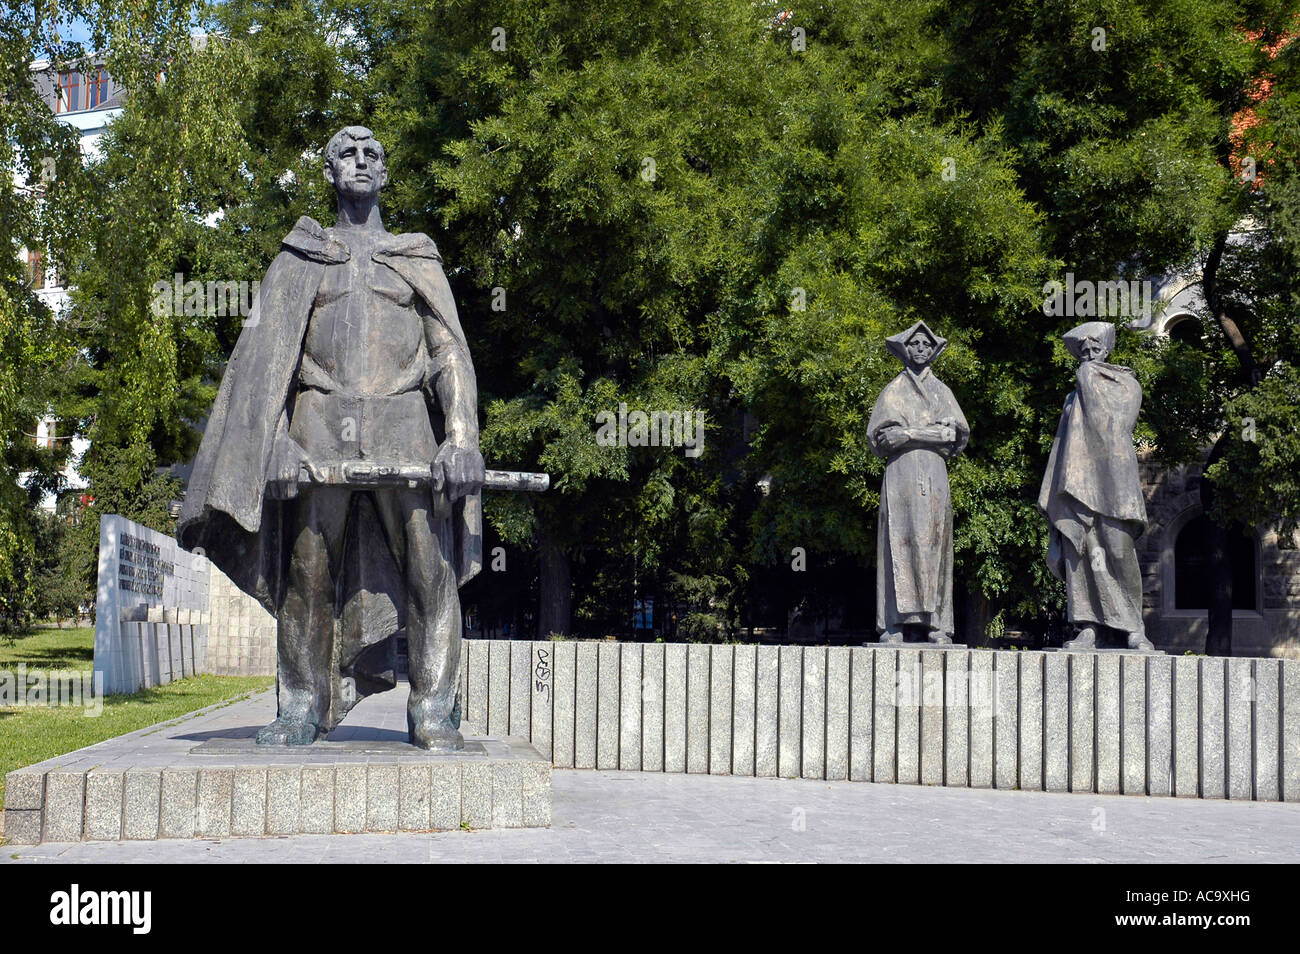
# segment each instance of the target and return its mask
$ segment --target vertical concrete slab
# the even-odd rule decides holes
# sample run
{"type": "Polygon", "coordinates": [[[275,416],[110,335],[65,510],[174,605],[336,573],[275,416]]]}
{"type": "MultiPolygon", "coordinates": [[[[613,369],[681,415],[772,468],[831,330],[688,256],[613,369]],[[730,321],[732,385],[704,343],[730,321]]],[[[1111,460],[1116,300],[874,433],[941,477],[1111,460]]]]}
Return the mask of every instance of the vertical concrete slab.
{"type": "Polygon", "coordinates": [[[531,669],[529,681],[530,709],[529,723],[530,727],[530,741],[540,754],[548,759],[552,758],[554,749],[553,740],[553,729],[555,690],[555,674],[554,643],[549,641],[539,641],[531,644],[531,669]]]}
{"type": "Polygon", "coordinates": [[[755,739],[757,647],[752,645],[739,645],[734,647],[733,656],[732,719],[731,741],[732,747],[732,773],[741,776],[755,776],[755,739]]]}
{"type": "Polygon", "coordinates": [[[488,687],[489,657],[491,641],[480,639],[469,639],[464,641],[463,647],[467,654],[467,670],[466,679],[468,688],[464,712],[464,720],[477,730],[483,732],[488,732],[487,716],[489,691],[488,687]]]}
{"type": "Polygon", "coordinates": [[[1047,791],[1064,792],[1069,790],[1069,720],[1070,710],[1069,687],[1069,671],[1070,653],[1044,653],[1043,690],[1044,786],[1047,791]]]}
{"type": "Polygon", "coordinates": [[[570,768],[575,767],[577,657],[577,644],[569,640],[552,643],[554,656],[554,694],[552,716],[552,761],[555,766],[570,768]]]}
{"type": "Polygon", "coordinates": [[[1280,740],[1280,659],[1255,659],[1255,732],[1253,756],[1255,798],[1260,801],[1277,801],[1281,798],[1279,750],[1280,740]]]}
{"type": "Polygon", "coordinates": [[[668,644],[664,646],[665,660],[664,759],[664,772],[685,773],[687,764],[687,740],[688,648],[685,644],[668,644]]]}
{"type": "Polygon", "coordinates": [[[873,735],[873,781],[884,783],[892,783],[898,780],[897,747],[897,716],[900,691],[898,681],[899,650],[893,649],[877,648],[872,651],[874,656],[873,735]]]}
{"type": "Polygon", "coordinates": [[[687,709],[686,732],[687,773],[707,774],[709,754],[710,656],[710,646],[706,644],[690,644],[687,654],[687,709]]]}
{"type": "Polygon", "coordinates": [[[781,646],[780,651],[778,751],[778,772],[781,777],[790,778],[798,777],[802,768],[802,724],[803,648],[798,646],[781,646]]]}
{"type": "Polygon", "coordinates": [[[945,684],[944,658],[950,650],[921,650],[920,655],[921,678],[920,717],[920,784],[943,785],[944,759],[945,684]]]}
{"type": "MultiPolygon", "coordinates": [[[[190,838],[194,836],[197,802],[198,771],[193,769],[162,769],[161,781],[159,838],[190,838]]],[[[47,776],[47,792],[52,778],[47,776]]],[[[46,837],[46,840],[59,840],[46,837]]]]}
{"type": "Polygon", "coordinates": [[[801,722],[801,778],[822,779],[825,775],[826,685],[826,647],[810,646],[803,649],[803,666],[801,722]]]}
{"type": "MultiPolygon", "coordinates": [[[[153,840],[159,838],[159,826],[161,787],[161,773],[155,769],[136,769],[125,772],[125,795],[123,838],[129,840],[153,840]]],[[[263,807],[262,824],[254,834],[261,834],[264,830],[264,807],[265,773],[262,772],[262,785],[263,807]]]]}
{"type": "Polygon", "coordinates": [[[970,651],[952,650],[944,653],[944,698],[943,785],[955,787],[965,787],[969,785],[970,684],[970,651]]]}
{"type": "MultiPolygon", "coordinates": [[[[81,771],[51,771],[46,776],[42,840],[65,842],[81,840],[83,832],[85,793],[85,773],[81,771]]],[[[188,802],[191,816],[191,829],[183,837],[189,837],[192,833],[192,821],[194,794],[191,788],[188,802]]],[[[163,837],[180,837],[164,835],[163,837]]]]}
{"type": "Polygon", "coordinates": [[[1174,704],[1173,721],[1173,784],[1175,797],[1199,797],[1200,765],[1199,749],[1200,745],[1200,660],[1195,657],[1177,657],[1172,659],[1172,669],[1174,704]]]}
{"type": "Polygon", "coordinates": [[[597,643],[581,642],[576,645],[576,674],[574,767],[580,769],[595,768],[597,755],[597,708],[598,652],[597,643]]]}
{"type": "Polygon", "coordinates": [[[1120,655],[1101,653],[1096,655],[1096,725],[1097,729],[1096,758],[1097,791],[1102,794],[1118,794],[1121,790],[1121,707],[1122,701],[1121,662],[1120,655]]]}
{"type": "Polygon", "coordinates": [[[1201,751],[1201,798],[1221,799],[1226,797],[1227,789],[1226,783],[1225,690],[1226,669],[1223,657],[1206,657],[1201,660],[1201,718],[1200,723],[1201,751]]]}
{"type": "Polygon", "coordinates": [[[509,713],[509,735],[524,738],[531,738],[532,680],[533,659],[532,642],[511,640],[509,644],[510,650],[510,690],[509,713]]]}
{"type": "Polygon", "coordinates": [[[897,783],[918,784],[920,779],[920,705],[923,687],[919,651],[915,649],[899,649],[898,660],[896,707],[896,747],[897,783]]]}
{"type": "Polygon", "coordinates": [[[228,837],[231,833],[231,823],[233,780],[233,770],[228,768],[202,769],[199,774],[195,833],[200,837],[228,837]]]}
{"type": "MultiPolygon", "coordinates": [[[[93,769],[86,775],[84,834],[85,840],[116,841],[122,838],[124,791],[124,773],[120,770],[93,769]]],[[[229,834],[228,823],[224,833],[229,834]]]]}
{"type": "MultiPolygon", "coordinates": [[[[336,830],[334,813],[335,793],[334,765],[307,765],[302,768],[301,784],[300,833],[331,834],[336,830]]],[[[200,790],[203,783],[201,777],[200,790]]]]}
{"type": "MultiPolygon", "coordinates": [[[[367,775],[367,765],[363,763],[350,763],[336,765],[334,776],[335,806],[334,831],[338,833],[360,833],[366,831],[367,775]]],[[[241,784],[246,784],[245,797],[254,795],[257,780],[255,776],[244,777],[250,770],[240,769],[236,775],[236,818],[240,818],[238,808],[241,803],[241,784]]],[[[257,827],[256,803],[250,799],[246,804],[251,809],[245,817],[245,824],[250,828],[257,827]]],[[[263,772],[260,780],[263,794],[265,787],[265,777],[263,772]]],[[[264,803],[262,803],[261,823],[264,828],[264,803]]],[[[249,831],[234,832],[241,834],[261,833],[249,831]]]]}
{"type": "MultiPolygon", "coordinates": [[[[301,791],[301,766],[270,766],[267,771],[267,833],[271,835],[291,835],[300,833],[301,791]]],[[[165,816],[167,804],[167,776],[164,772],[164,783],[163,802],[165,816]]]]}
{"type": "Polygon", "coordinates": [[[492,765],[490,761],[472,762],[461,762],[461,824],[472,829],[483,829],[492,827],[494,803],[492,765]]]}
{"type": "Polygon", "coordinates": [[[1167,656],[1152,656],[1147,661],[1147,707],[1146,720],[1147,742],[1147,792],[1153,796],[1168,796],[1172,794],[1172,733],[1173,729],[1172,708],[1173,695],[1172,680],[1172,659],[1167,656]]]}
{"type": "Polygon", "coordinates": [[[619,708],[620,728],[618,762],[620,769],[626,771],[640,771],[642,767],[642,672],[643,646],[639,642],[621,645],[620,660],[620,699],[619,708]]]}
{"type": "MultiPolygon", "coordinates": [[[[429,825],[432,830],[439,831],[454,830],[459,828],[461,819],[461,788],[460,765],[453,761],[430,762],[431,783],[430,792],[429,825]]],[[[335,777],[341,781],[342,778],[340,765],[340,773],[335,777]]]]}
{"type": "Polygon", "coordinates": [[[1147,679],[1146,656],[1133,654],[1121,656],[1122,702],[1121,755],[1122,765],[1122,791],[1126,794],[1144,794],[1146,790],[1146,771],[1147,755],[1146,746],[1147,712],[1146,683],[1147,679]]]}
{"type": "Polygon", "coordinates": [[[552,823],[552,775],[550,767],[538,762],[523,762],[521,766],[523,824],[526,828],[549,827],[552,823]]]}
{"type": "Polygon", "coordinates": [[[1018,652],[999,651],[994,654],[994,670],[996,709],[994,723],[994,785],[1000,789],[1014,789],[1019,787],[1019,691],[1018,652]]]}
{"type": "Polygon", "coordinates": [[[1288,802],[1300,802],[1300,661],[1282,659],[1281,663],[1281,756],[1282,800],[1288,802]]]}
{"type": "Polygon", "coordinates": [[[642,730],[641,753],[643,771],[662,772],[664,768],[665,687],[664,682],[664,645],[659,642],[644,645],[642,653],[642,730]]]}
{"type": "MultiPolygon", "coordinates": [[[[367,767],[366,830],[370,832],[394,832],[398,830],[399,807],[399,787],[398,766],[394,764],[383,765],[370,763],[367,767]]],[[[270,773],[268,773],[268,792],[270,785],[270,773]]]]}
{"type": "Polygon", "coordinates": [[[494,761],[491,765],[492,809],[492,823],[494,828],[518,828],[523,826],[523,784],[521,763],[517,761],[494,761]]]}
{"type": "Polygon", "coordinates": [[[1253,797],[1253,742],[1254,738],[1253,713],[1256,691],[1252,658],[1231,658],[1226,660],[1227,670],[1226,701],[1226,761],[1225,768],[1228,799],[1249,800],[1253,797]]]}
{"type": "Polygon", "coordinates": [[[874,699],[874,650],[867,647],[852,647],[850,654],[850,724],[849,779],[856,781],[870,781],[872,777],[873,746],[872,742],[874,699]]]}
{"type": "Polygon", "coordinates": [[[994,745],[995,741],[994,720],[997,709],[997,686],[994,667],[995,653],[991,651],[971,651],[969,665],[970,675],[968,689],[970,737],[969,746],[970,775],[969,783],[972,788],[992,788],[994,781],[994,745]]]}
{"type": "Polygon", "coordinates": [[[1097,783],[1096,760],[1097,730],[1097,656],[1088,652],[1067,652],[1070,663],[1070,792],[1095,792],[1097,783]]]}
{"type": "Polygon", "coordinates": [[[732,763],[732,724],[734,716],[732,705],[734,654],[734,647],[730,645],[714,645],[711,650],[710,659],[709,755],[709,774],[731,775],[732,763]]]}
{"type": "Polygon", "coordinates": [[[826,674],[826,713],[825,776],[828,780],[843,780],[848,778],[849,769],[850,677],[850,649],[846,647],[830,647],[827,651],[826,674]]]}
{"type": "Polygon", "coordinates": [[[780,710],[779,697],[780,656],[778,646],[758,646],[756,652],[755,770],[755,774],[760,777],[775,777],[778,771],[780,710]]]}
{"type": "Polygon", "coordinates": [[[620,726],[619,711],[621,687],[620,643],[602,640],[598,648],[597,769],[612,770],[619,768],[619,744],[620,726]]]}
{"type": "Polygon", "coordinates": [[[1020,699],[1019,752],[1020,766],[1020,789],[1027,791],[1040,791],[1044,786],[1043,770],[1044,731],[1043,726],[1043,686],[1044,652],[1021,652],[1019,677],[1020,699]]]}
{"type": "Polygon", "coordinates": [[[487,726],[487,733],[498,738],[509,734],[510,696],[510,652],[511,642],[507,640],[489,640],[487,726]]]}

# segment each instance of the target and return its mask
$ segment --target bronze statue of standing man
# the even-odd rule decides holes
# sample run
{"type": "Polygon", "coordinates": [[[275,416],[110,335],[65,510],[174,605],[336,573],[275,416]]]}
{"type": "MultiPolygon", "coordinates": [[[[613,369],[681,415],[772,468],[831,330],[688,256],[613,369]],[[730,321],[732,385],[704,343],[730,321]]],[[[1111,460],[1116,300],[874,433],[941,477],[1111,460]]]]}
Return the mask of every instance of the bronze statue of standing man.
{"type": "Polygon", "coordinates": [[[953,592],[953,517],[946,461],[962,452],[969,438],[969,427],[950,389],[931,372],[930,365],[946,347],[947,341],[933,333],[923,321],[887,339],[887,347],[905,367],[882,391],[873,407],[868,426],[868,442],[874,454],[887,460],[882,487],[877,540],[877,625],[881,643],[902,643],[910,630],[933,644],[951,644],[954,631],[953,592]]]}
{"type": "Polygon", "coordinates": [[[1064,645],[1070,649],[1095,649],[1100,629],[1118,630],[1130,649],[1152,651],[1154,647],[1146,637],[1142,616],[1142,582],[1135,544],[1146,528],[1147,520],[1132,434],[1142,402],[1142,389],[1132,369],[1105,361],[1115,346],[1115,325],[1099,321],[1082,324],[1063,336],[1067,349],[1079,362],[1075,389],[1067,396],[1037,504],[1050,523],[1048,566],[1066,587],[1068,621],[1079,628],[1075,637],[1064,645]]]}
{"type": "Polygon", "coordinates": [[[278,718],[256,737],[259,744],[309,744],[330,731],[360,698],[396,684],[394,636],[404,629],[408,641],[410,693],[407,719],[411,743],[430,749],[462,748],[458,686],[462,626],[458,588],[478,571],[481,561],[481,489],[485,470],[478,446],[477,395],[473,365],[435,243],[423,234],[389,234],[380,216],[378,197],[388,178],[383,147],[365,127],[346,127],[326,147],[324,176],[337,192],[338,222],[328,230],[305,216],[286,237],[263,282],[257,308],[245,323],[223,379],[194,467],[177,530],[182,546],[200,548],[241,587],[278,616],[278,718]]]}

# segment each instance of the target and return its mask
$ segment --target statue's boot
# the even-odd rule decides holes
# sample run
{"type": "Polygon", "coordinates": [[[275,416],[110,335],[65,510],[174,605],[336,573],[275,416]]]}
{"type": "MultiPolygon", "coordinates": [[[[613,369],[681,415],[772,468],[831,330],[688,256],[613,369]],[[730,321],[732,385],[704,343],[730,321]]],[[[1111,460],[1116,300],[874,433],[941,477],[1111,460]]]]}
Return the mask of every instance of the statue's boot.
{"type": "Polygon", "coordinates": [[[1152,642],[1146,638],[1142,631],[1136,631],[1128,634],[1127,640],[1127,644],[1130,649],[1146,652],[1154,652],[1155,648],[1152,642]]]}
{"type": "Polygon", "coordinates": [[[309,722],[282,718],[278,718],[272,723],[260,730],[256,738],[256,745],[309,745],[315,742],[319,734],[319,727],[309,722]]]}
{"type": "Polygon", "coordinates": [[[1064,649],[1075,650],[1079,650],[1096,649],[1096,631],[1094,627],[1090,626],[1086,626],[1078,632],[1075,638],[1066,642],[1063,647],[1064,649]]]}
{"type": "Polygon", "coordinates": [[[930,643],[938,645],[950,645],[954,642],[951,635],[943,632],[935,631],[929,634],[928,639],[930,643]]]}
{"type": "Polygon", "coordinates": [[[442,752],[460,751],[464,748],[464,737],[450,722],[444,721],[425,722],[419,724],[408,714],[408,730],[411,744],[429,751],[442,752]]]}
{"type": "Polygon", "coordinates": [[[878,644],[889,645],[900,645],[904,643],[904,634],[901,629],[890,629],[881,633],[878,640],[878,644]]]}

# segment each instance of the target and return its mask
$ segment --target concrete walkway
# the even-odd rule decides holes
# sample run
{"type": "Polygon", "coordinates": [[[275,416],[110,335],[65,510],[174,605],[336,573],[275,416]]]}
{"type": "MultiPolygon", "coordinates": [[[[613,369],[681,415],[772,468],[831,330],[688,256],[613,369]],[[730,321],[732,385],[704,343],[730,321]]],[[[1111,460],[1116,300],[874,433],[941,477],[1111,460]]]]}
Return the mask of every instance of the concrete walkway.
{"type": "Polygon", "coordinates": [[[311,835],[183,841],[48,844],[3,847],[0,862],[182,863],[335,862],[806,862],[1300,862],[1300,805],[1034,793],[857,783],[624,772],[554,771],[554,826],[549,830],[502,830],[424,834],[311,835]]]}

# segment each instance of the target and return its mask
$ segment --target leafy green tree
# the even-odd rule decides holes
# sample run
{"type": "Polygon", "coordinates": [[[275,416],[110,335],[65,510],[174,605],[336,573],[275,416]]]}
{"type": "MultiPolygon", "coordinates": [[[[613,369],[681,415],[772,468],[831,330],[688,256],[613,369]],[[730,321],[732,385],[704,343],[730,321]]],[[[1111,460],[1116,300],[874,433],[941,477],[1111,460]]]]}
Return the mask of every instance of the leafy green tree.
{"type": "MultiPolygon", "coordinates": [[[[36,549],[41,529],[39,503],[46,494],[57,490],[70,445],[64,440],[43,448],[34,441],[37,422],[52,410],[58,376],[74,355],[74,346],[64,327],[37,293],[38,286],[19,253],[22,248],[44,255],[43,263],[63,272],[68,262],[63,252],[87,215],[84,194],[79,187],[80,157],[76,133],[58,120],[41,98],[30,71],[33,59],[73,60],[84,52],[79,45],[62,40],[46,5],[14,2],[0,7],[0,180],[0,342],[0,627],[22,626],[29,619],[36,594],[36,549]]],[[[83,14],[88,6],[75,0],[61,8],[69,17],[83,14]]]]}
{"type": "MultiPolygon", "coordinates": [[[[1192,4],[1145,0],[1121,3],[1019,2],[993,5],[965,1],[946,3],[934,18],[951,42],[952,55],[945,64],[945,93],[956,115],[997,133],[1014,156],[1021,187],[1045,215],[1048,250],[1064,271],[1096,281],[1145,277],[1201,260],[1207,340],[1203,354],[1152,341],[1138,349],[1132,337],[1116,356],[1139,367],[1147,393],[1142,431],[1166,464],[1199,462],[1212,444],[1201,500],[1220,527],[1211,557],[1217,586],[1211,599],[1209,652],[1230,653],[1231,579],[1225,526],[1234,518],[1257,524],[1291,519],[1296,501],[1265,489],[1280,472],[1298,463],[1292,442],[1282,438],[1296,407],[1284,340],[1290,338],[1295,316],[1276,279],[1278,258],[1269,241],[1230,242],[1229,236],[1257,206],[1255,182],[1244,181],[1232,145],[1233,122],[1274,69],[1271,56],[1300,8],[1288,0],[1198,0],[1192,4]],[[1268,429],[1266,438],[1240,447],[1240,421],[1256,413],[1268,429]]],[[[1284,231],[1291,210],[1286,202],[1265,200],[1267,227],[1284,231]]],[[[1276,124],[1278,165],[1283,167],[1293,129],[1276,124]]],[[[1039,412],[1040,441],[1051,442],[1051,415],[1039,412]]],[[[1059,345],[1045,341],[1040,353],[1062,359],[1059,345]]],[[[1063,319],[1046,336],[1054,340],[1074,319],[1063,319]]]]}

